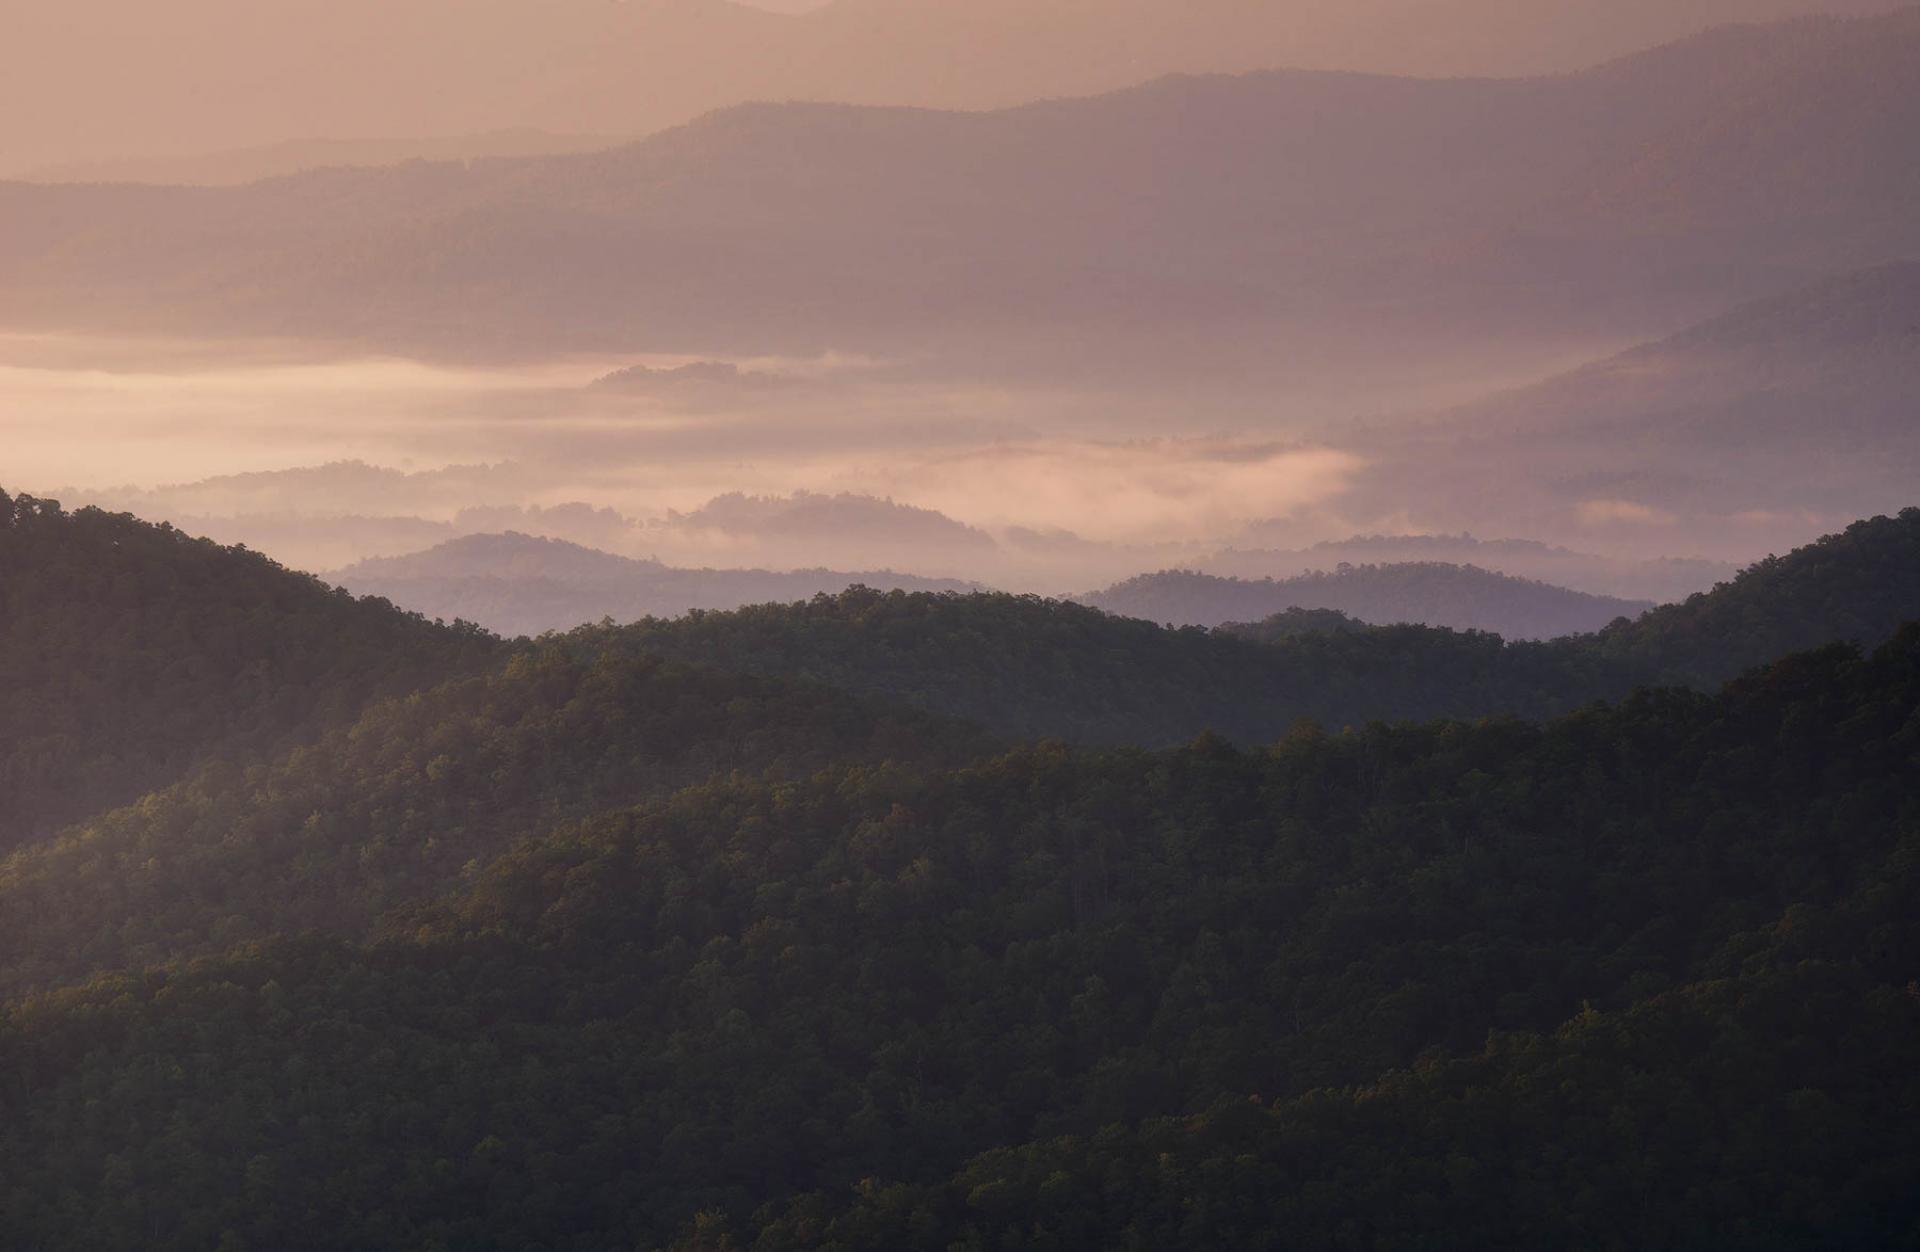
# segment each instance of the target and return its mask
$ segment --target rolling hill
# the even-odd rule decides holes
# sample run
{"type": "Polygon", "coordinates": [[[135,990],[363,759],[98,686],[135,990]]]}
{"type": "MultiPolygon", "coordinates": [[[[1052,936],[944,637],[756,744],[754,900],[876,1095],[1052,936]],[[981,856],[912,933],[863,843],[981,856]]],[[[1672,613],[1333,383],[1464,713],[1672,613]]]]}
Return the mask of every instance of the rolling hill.
{"type": "MultiPolygon", "coordinates": [[[[1920,612],[1920,510],[1909,510],[1751,570],[1729,585],[1592,636],[1546,644],[1504,644],[1495,636],[1412,627],[1221,632],[1173,630],[1033,597],[854,591],[799,603],[576,631],[505,649],[485,636],[458,656],[467,674],[430,687],[437,667],[397,652],[373,671],[414,694],[345,710],[301,736],[268,737],[273,718],[255,718],[253,740],[213,740],[231,751],[207,761],[183,755],[148,798],[0,861],[0,986],[43,985],[94,970],[206,952],[289,928],[359,935],[389,910],[431,899],[532,831],[721,775],[798,779],[833,763],[950,762],[991,742],[967,721],[1004,740],[1058,736],[1096,744],[1170,744],[1212,731],[1252,744],[1284,739],[1308,718],[1339,727],[1381,719],[1553,715],[1657,681],[1708,687],[1810,638],[1876,644],[1920,612]]],[[[308,713],[299,699],[278,696],[265,707],[280,719],[308,713]]],[[[429,638],[462,637],[394,614],[429,638]]],[[[220,627],[201,624],[194,639],[224,639],[220,627]]],[[[335,669],[358,654],[350,631],[335,669]]],[[[344,594],[321,592],[324,603],[353,606],[344,594]]],[[[146,724],[127,717],[122,734],[133,738],[146,724]]]]}
{"type": "Polygon", "coordinates": [[[1631,559],[1582,552],[1534,540],[1477,538],[1470,534],[1361,535],[1300,548],[1266,546],[1286,536],[1285,522],[1251,526],[1236,544],[1195,564],[1201,572],[1229,578],[1282,580],[1343,564],[1441,563],[1478,566],[1519,578],[1554,584],[1597,595],[1661,602],[1683,599],[1732,577],[1739,570],[1736,564],[1693,558],[1631,559]]]}
{"type": "Polygon", "coordinates": [[[67,512],[54,502],[0,494],[0,737],[0,853],[165,786],[213,759],[246,764],[268,759],[353,718],[367,703],[486,666],[497,653],[497,641],[472,628],[439,626],[378,600],[361,600],[243,550],[221,548],[172,529],[94,510],[67,512]]]}
{"type": "Polygon", "coordinates": [[[1176,625],[1210,627],[1261,620],[1291,608],[1336,610],[1370,624],[1387,625],[1407,623],[1488,632],[1518,640],[1538,640],[1594,632],[1621,617],[1637,617],[1653,603],[1596,596],[1469,566],[1429,563],[1346,566],[1276,581],[1227,578],[1190,571],[1168,571],[1140,576],[1083,598],[1084,602],[1113,614],[1176,625]]]}
{"type": "Polygon", "coordinates": [[[104,1248],[573,1247],[885,1247],[982,1242],[1267,1244],[1285,1227],[1335,1244],[1358,1229],[1450,1247],[1557,1244],[1603,1231],[1623,1244],[1736,1245],[1762,1220],[1771,1246],[1889,1243],[1914,1222],[1911,1035],[1920,854],[1913,797],[1920,654],[1920,510],[1873,520],[1602,634],[1544,644],[1291,614],[1273,634],[1172,630],[1038,598],[871,592],[504,644],[332,592],[260,560],[128,519],[9,499],[0,536],[9,660],[35,660],[3,707],[30,727],[93,708],[99,736],[197,733],[218,752],[146,797],[0,859],[0,1243],[104,1248]],[[264,673],[268,697],[208,731],[170,718],[174,701],[241,695],[264,673]],[[1230,720],[1263,746],[1141,747],[1230,720]],[[1017,737],[1064,732],[1120,747],[1006,746],[956,714],[1017,737]],[[377,697],[319,724],[309,681],[377,697]],[[116,678],[104,702],[82,679],[116,678]]]}
{"type": "MultiPolygon", "coordinates": [[[[1287,1236],[1338,1245],[1358,1230],[1443,1248],[1555,1244],[1605,1234],[1625,1245],[1761,1246],[1896,1245],[1915,1219],[1911,962],[1920,955],[1912,798],[1920,635],[1911,629],[1867,659],[1843,647],[1785,660],[1712,697],[1658,692],[1547,725],[1407,726],[1331,736],[1307,730],[1256,754],[1208,741],[1172,752],[1073,753],[1054,744],[932,774],[845,766],[781,784],[725,777],[634,808],[618,808],[523,843],[433,907],[399,911],[377,943],[282,937],[199,960],[100,976],[0,1007],[10,1115],[0,1125],[0,1235],[24,1247],[80,1239],[102,1248],[406,1246],[628,1248],[1022,1246],[1268,1246],[1287,1236]]],[[[118,915],[138,931],[156,916],[138,895],[118,915]]]]}
{"type": "Polygon", "coordinates": [[[939,710],[1020,738],[1056,736],[1091,743],[1171,744],[1210,731],[1247,744],[1277,739],[1304,716],[1343,726],[1378,719],[1555,715],[1653,683],[1712,687],[1771,657],[1841,639],[1872,647],[1920,612],[1920,508],[1866,521],[1796,552],[1756,564],[1726,584],[1584,638],[1508,644],[1495,635],[1410,626],[1301,631],[1291,620],[1264,634],[1256,624],[1213,632],[1114,617],[1087,606],[1009,595],[942,596],[856,589],[838,597],[580,633],[583,644],[741,671],[794,677],[939,710]]]}
{"type": "Polygon", "coordinates": [[[0,986],[11,992],[120,967],[216,953],[246,940],[307,931],[364,937],[388,911],[424,904],[536,831],[719,777],[800,779],[830,765],[957,761],[984,752],[993,742],[973,729],[928,714],[885,708],[826,689],[583,650],[562,642],[516,649],[478,673],[380,702],[267,763],[243,756],[212,761],[183,780],[0,861],[0,899],[6,900],[0,986]]]}

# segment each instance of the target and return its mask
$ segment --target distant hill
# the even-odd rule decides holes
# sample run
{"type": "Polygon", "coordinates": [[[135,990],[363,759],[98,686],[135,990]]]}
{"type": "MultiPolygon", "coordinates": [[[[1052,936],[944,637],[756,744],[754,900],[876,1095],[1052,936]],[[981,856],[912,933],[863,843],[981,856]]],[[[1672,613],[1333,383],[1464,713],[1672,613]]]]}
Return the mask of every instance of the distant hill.
{"type": "Polygon", "coordinates": [[[474,630],[441,627],[378,600],[360,600],[249,552],[220,547],[169,528],[92,510],[68,513],[49,501],[0,496],[0,742],[0,853],[168,784],[215,758],[242,765],[277,754],[355,716],[364,704],[491,663],[498,642],[474,630]]]}
{"type": "Polygon", "coordinates": [[[1345,566],[1277,581],[1227,578],[1190,571],[1170,571],[1140,576],[1084,598],[1084,602],[1111,613],[1175,625],[1211,626],[1260,620],[1292,608],[1337,610],[1365,622],[1381,625],[1408,623],[1496,633],[1510,639],[1546,639],[1595,631],[1621,617],[1637,617],[1653,603],[1596,596],[1475,567],[1429,562],[1385,565],[1345,566]]]}
{"type": "Polygon", "coordinates": [[[461,353],[618,349],[730,357],[765,352],[864,351],[909,358],[925,369],[1026,369],[1107,378],[1201,367],[1354,373],[1353,333],[1367,328],[1370,370],[1450,358],[1492,338],[1542,357],[1573,342],[1651,333],[1813,277],[1920,251],[1920,225],[1888,187],[1911,167],[1905,122],[1920,106],[1920,87],[1894,69],[1920,58],[1920,8],[1871,19],[1795,22],[1707,35],[1580,73],[1547,78],[1423,80],[1295,71],[1165,79],[1136,89],[981,113],[800,103],[742,105],[602,154],[316,173],[233,189],[0,186],[0,315],[16,326],[303,336],[461,353]],[[1682,127],[1691,154],[1643,195],[1624,189],[1682,127]],[[1749,100],[1788,95],[1791,114],[1753,143],[1742,137],[1749,100]],[[1726,160],[1748,162],[1744,182],[1716,172],[1726,160]],[[1758,179],[1768,195],[1728,196],[1758,179]],[[1292,350],[1271,350],[1283,327],[1292,350]]]}
{"type": "Polygon", "coordinates": [[[1920,467],[1920,263],[1903,263],[1852,273],[1743,307],[1674,335],[1547,381],[1442,414],[1422,426],[1377,432],[1361,441],[1373,467],[1359,476],[1351,503],[1359,509],[1399,507],[1411,498],[1443,524],[1520,529],[1537,534],[1674,542],[1724,550],[1784,543],[1811,525],[1906,504],[1920,467]]]}
{"type": "MultiPolygon", "coordinates": [[[[928,576],[927,587],[959,587],[958,578],[987,578],[1017,555],[1004,550],[993,535],[941,513],[873,495],[800,491],[782,495],[721,494],[694,508],[638,517],[556,494],[556,489],[591,491],[591,486],[552,478],[538,465],[510,462],[409,472],[354,460],[321,465],[229,475],[153,487],[61,488],[57,497],[164,521],[190,533],[252,547],[298,569],[336,570],[365,559],[409,556],[463,536],[515,532],[623,554],[655,556],[678,567],[919,571],[928,576]]],[[[1126,555],[1104,552],[1105,569],[1120,564],[1113,577],[1137,567],[1126,555]]]]}
{"type": "Polygon", "coordinates": [[[356,594],[380,596],[430,617],[471,620],[507,636],[536,635],[608,619],[626,622],[646,617],[675,617],[693,610],[726,610],[750,604],[804,600],[819,594],[837,594],[854,585],[925,592],[970,590],[970,584],[883,572],[839,573],[827,570],[682,569],[601,552],[564,541],[512,533],[464,536],[415,555],[367,560],[329,576],[356,594]]]}
{"type": "Polygon", "coordinates": [[[76,492],[90,501],[98,500],[145,517],[173,518],[183,515],[221,516],[246,515],[385,515],[401,507],[417,514],[453,511],[502,484],[512,484],[515,471],[505,466],[459,465],[429,471],[409,472],[355,460],[287,469],[222,475],[191,482],[144,488],[129,486],[76,492]]]}
{"type": "Polygon", "coordinates": [[[1477,538],[1470,534],[1365,535],[1298,548],[1264,546],[1275,541],[1284,542],[1286,523],[1250,527],[1236,545],[1194,564],[1201,572],[1230,578],[1283,580],[1340,564],[1395,564],[1435,562],[1477,566],[1520,578],[1550,583],[1598,595],[1659,602],[1679,600],[1733,577],[1740,566],[1730,562],[1683,558],[1633,559],[1592,554],[1534,540],[1477,538]]]}

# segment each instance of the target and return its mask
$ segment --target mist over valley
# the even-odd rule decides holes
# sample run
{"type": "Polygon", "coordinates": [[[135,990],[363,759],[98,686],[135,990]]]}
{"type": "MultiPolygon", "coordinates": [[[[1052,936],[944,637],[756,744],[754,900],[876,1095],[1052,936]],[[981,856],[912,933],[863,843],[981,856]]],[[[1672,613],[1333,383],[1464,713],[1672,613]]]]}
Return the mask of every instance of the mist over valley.
{"type": "Polygon", "coordinates": [[[864,1252],[871,1250],[1694,1248],[1779,1252],[1920,1248],[1920,101],[1920,7],[1886,0],[689,0],[0,0],[0,1249],[141,1252],[864,1252]]]}

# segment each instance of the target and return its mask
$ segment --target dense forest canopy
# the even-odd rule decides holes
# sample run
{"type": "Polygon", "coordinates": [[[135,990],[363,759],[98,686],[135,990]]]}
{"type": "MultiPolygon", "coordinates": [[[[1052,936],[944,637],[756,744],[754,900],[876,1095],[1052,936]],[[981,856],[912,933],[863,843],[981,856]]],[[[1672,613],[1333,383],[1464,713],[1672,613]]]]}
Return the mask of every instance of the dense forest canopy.
{"type": "Polygon", "coordinates": [[[1920,0],[173,0],[0,0],[0,471],[32,496],[0,491],[0,1252],[1920,1252],[1920,117],[1920,0]]]}
{"type": "Polygon", "coordinates": [[[220,760],[178,784],[0,862],[0,993],[112,968],[217,952],[239,941],[305,929],[360,936],[388,909],[431,898],[516,842],[547,827],[715,776],[802,777],[830,765],[864,761],[957,761],[983,749],[985,735],[916,710],[897,712],[822,688],[692,669],[648,658],[579,655],[556,643],[517,653],[493,671],[371,706],[361,717],[271,762],[241,768],[220,760]]]}
{"type": "Polygon", "coordinates": [[[497,653],[496,642],[472,627],[440,626],[376,600],[358,600],[244,550],[221,548],[172,529],[90,509],[67,513],[56,502],[0,493],[0,704],[0,852],[164,785],[208,759],[262,760],[350,717],[374,697],[397,695],[485,664],[497,653]]]}
{"type": "Polygon", "coordinates": [[[1775,1248],[1840,1231],[1868,1244],[1912,1230],[1919,1145],[1910,1054],[1920,877],[1920,629],[1867,657],[1836,647],[1756,673],[1717,697],[1658,692],[1541,727],[1511,722],[1301,733],[1250,754],[1213,740],[1166,754],[1028,748],[957,772],[844,766],[798,782],[719,780],[526,842],[443,904],[401,911],[373,946],[281,939],[190,964],[105,976],[14,1004],[0,1021],[14,1114],[0,1131],[7,1223],[27,1246],[77,1234],[91,1246],[630,1248],[739,1230],[742,1247],[1220,1246],[1390,1244],[1433,1224],[1436,1247],[1564,1241],[1566,1231],[1609,1232],[1608,1242],[1775,1248]]]}
{"type": "Polygon", "coordinates": [[[14,686],[156,780],[149,794],[0,859],[0,1243],[27,1248],[525,1250],[1259,1246],[1903,1246],[1920,1228],[1914,979],[1920,975],[1920,510],[1873,520],[1635,621],[1544,645],[1300,610],[1233,630],[1168,629],[1039,598],[870,592],[501,644],[132,519],[7,499],[0,544],[14,686]],[[93,672],[130,684],[131,699],[72,677],[93,672]],[[140,757],[156,726],[181,742],[140,757]]]}

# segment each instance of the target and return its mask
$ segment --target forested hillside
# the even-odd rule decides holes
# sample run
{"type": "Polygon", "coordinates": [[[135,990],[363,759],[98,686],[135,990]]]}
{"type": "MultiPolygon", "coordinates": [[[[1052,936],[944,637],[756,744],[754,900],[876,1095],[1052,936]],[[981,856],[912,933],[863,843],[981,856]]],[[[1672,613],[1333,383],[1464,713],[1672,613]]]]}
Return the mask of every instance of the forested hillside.
{"type": "Polygon", "coordinates": [[[0,475],[33,495],[0,494],[0,1252],[1920,1252],[1920,0],[0,0],[0,475]]]}
{"type": "Polygon", "coordinates": [[[1263,619],[1291,608],[1336,610],[1372,624],[1419,624],[1499,634],[1508,639],[1538,640],[1596,631],[1622,617],[1637,617],[1653,604],[1590,594],[1474,567],[1431,561],[1380,565],[1341,565],[1280,580],[1228,578],[1189,570],[1171,570],[1140,576],[1083,598],[1085,602],[1110,613],[1175,625],[1215,626],[1263,619]]]}
{"type": "Polygon", "coordinates": [[[1170,629],[1033,597],[884,594],[863,590],[792,606],[765,606],[577,635],[581,643],[751,672],[787,675],[911,702],[973,720],[1014,737],[1058,736],[1090,742],[1166,745],[1210,730],[1246,744],[1278,738],[1303,716],[1338,726],[1378,719],[1554,715],[1655,682],[1710,686],[1785,653],[1843,639],[1873,647],[1920,613],[1920,508],[1872,520],[1789,555],[1760,563],[1720,588],[1583,639],[1511,644],[1489,634],[1401,626],[1362,631],[1302,631],[1294,618],[1279,628],[1170,629]]]}
{"type": "Polygon", "coordinates": [[[1712,682],[1729,674],[1729,666],[1747,666],[1764,658],[1844,639],[1870,646],[1920,615],[1920,508],[1906,508],[1896,516],[1868,519],[1786,555],[1766,558],[1716,590],[1658,609],[1633,623],[1601,633],[1598,651],[1662,682],[1712,682]]]}
{"type": "Polygon", "coordinates": [[[1525,1246],[1897,1247],[1920,1219],[1910,1183],[1920,1160],[1909,1038],[1920,1021],[1920,663],[1919,510],[1868,522],[1602,635],[1537,644],[1297,610],[1244,633],[1167,629],[1038,598],[852,592],[803,604],[575,632],[513,647],[348,598],[254,557],[97,512],[67,516],[33,500],[8,507],[10,628],[58,673],[114,676],[138,696],[218,702],[191,684],[140,686],[142,648],[171,647],[211,674],[241,646],[265,672],[363,683],[364,708],[292,697],[211,726],[180,781],[0,861],[0,1245],[25,1248],[188,1249],[798,1247],[1525,1246]],[[1755,670],[1721,690],[1627,690],[1649,675],[1708,685],[1758,652],[1807,639],[1848,639],[1755,670]],[[1173,749],[1005,744],[1058,728],[1093,744],[1173,737],[1191,727],[1227,730],[1173,749]],[[1478,715],[1579,705],[1625,695],[1542,723],[1478,715]],[[453,671],[432,686],[381,699],[381,684],[453,671]],[[96,606],[127,606],[135,623],[108,629],[96,606]]]}
{"type": "Polygon", "coordinates": [[[801,778],[830,765],[858,762],[953,762],[982,750],[986,738],[971,729],[916,712],[896,713],[826,689],[690,669],[655,659],[594,655],[553,643],[519,652],[488,672],[373,706],[358,719],[266,765],[214,762],[188,780],[0,862],[0,994],[112,968],[208,953],[284,931],[363,935],[387,910],[431,899],[514,843],[555,824],[718,776],[801,778]]]}
{"type": "Polygon", "coordinates": [[[94,510],[66,513],[56,502],[0,494],[0,740],[0,852],[173,781],[204,760],[262,760],[353,716],[375,696],[398,695],[489,663],[498,643],[475,628],[439,626],[380,601],[359,600],[248,552],[194,540],[172,529],[94,510]]]}
{"type": "Polygon", "coordinates": [[[12,1246],[567,1249],[767,1247],[1305,1246],[1898,1246],[1912,1235],[1920,1144],[1911,1058],[1920,918],[1920,628],[1867,657],[1834,647],[1759,671],[1717,696],[1656,692],[1539,727],[1508,721],[1297,733],[1271,749],[1242,753],[1215,739],[1165,754],[1029,748],[958,771],[841,767],[785,783],[727,778],[561,828],[477,872],[454,900],[397,914],[379,944],[279,939],[192,964],[99,977],[0,1011],[9,1114],[0,1128],[0,1228],[12,1246]]]}
{"type": "Polygon", "coordinates": [[[1739,572],[1737,566],[1716,561],[1683,558],[1633,559],[1595,555],[1533,540],[1477,538],[1471,534],[1362,535],[1303,548],[1285,548],[1290,527],[1284,520],[1251,525],[1235,546],[1198,562],[1200,572],[1245,579],[1283,579],[1344,564],[1446,563],[1477,566],[1522,578],[1603,595],[1665,603],[1705,590],[1739,572]]]}
{"type": "MultiPolygon", "coordinates": [[[[1411,1247],[1467,1251],[1495,1247],[1903,1248],[1913,1246],[1920,1150],[1909,1114],[1920,1094],[1909,1052],[1920,1023],[1920,997],[1838,963],[1810,962],[1761,976],[1696,984],[1616,1014],[1583,1013],[1553,1035],[1495,1035],[1482,1055],[1393,1073],[1377,1083],[1274,1103],[1223,1099],[1202,1115],[1057,1138],[985,1154],[939,1186],[875,1186],[797,1202],[750,1245],[768,1252],[804,1249],[1079,1247],[1411,1247]]],[[[687,1252],[719,1246],[731,1223],[710,1214],[677,1247],[687,1252]]]]}

